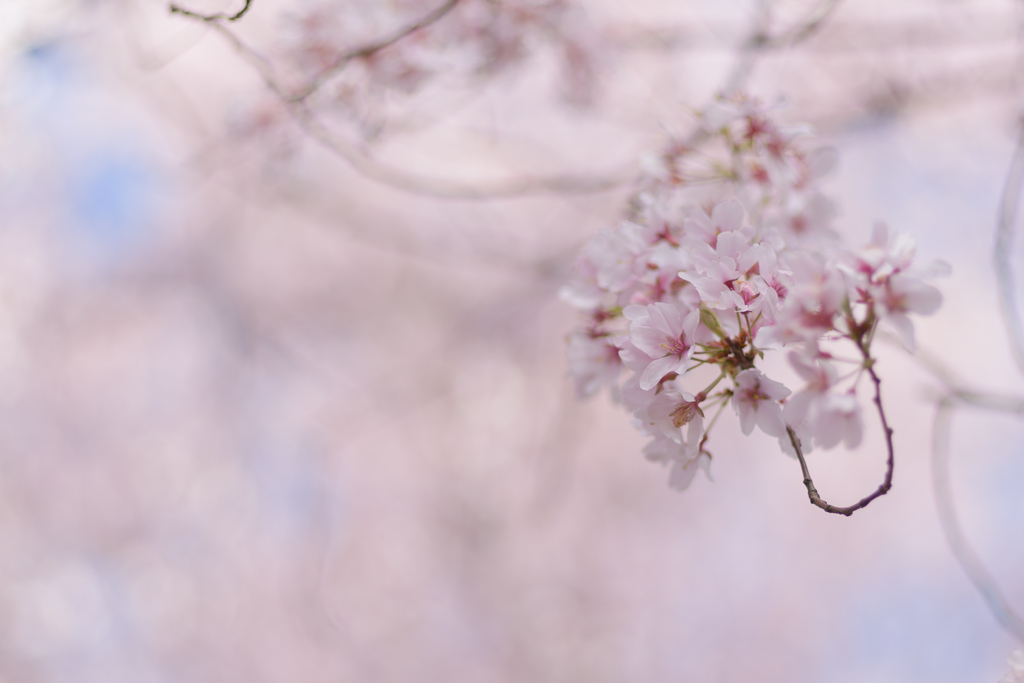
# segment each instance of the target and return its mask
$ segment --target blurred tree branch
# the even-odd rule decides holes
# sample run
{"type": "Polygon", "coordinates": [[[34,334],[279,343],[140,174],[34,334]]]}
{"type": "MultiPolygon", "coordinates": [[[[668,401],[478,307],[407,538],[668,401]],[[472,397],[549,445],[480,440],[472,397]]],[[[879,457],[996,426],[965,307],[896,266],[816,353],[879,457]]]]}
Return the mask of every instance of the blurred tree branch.
{"type": "MultiPolygon", "coordinates": [[[[385,165],[332,133],[322,124],[306,101],[331,77],[339,73],[354,60],[368,57],[437,22],[455,8],[462,0],[447,0],[444,4],[413,23],[385,37],[339,55],[306,85],[295,92],[286,88],[275,75],[272,63],[247,45],[219,21],[222,15],[207,17],[171,7],[173,11],[210,23],[261,76],[269,89],[276,95],[299,126],[307,135],[342,158],[366,177],[408,192],[439,198],[478,200],[555,193],[590,193],[607,191],[634,182],[635,172],[621,172],[601,177],[570,174],[542,177],[519,177],[486,184],[461,182],[422,176],[385,165]]],[[[742,89],[761,51],[800,44],[819,30],[837,6],[840,0],[825,0],[802,22],[775,36],[768,35],[767,28],[771,1],[763,2],[750,34],[740,48],[741,54],[726,80],[721,92],[728,96],[742,89]]],[[[697,144],[704,136],[704,131],[698,128],[689,138],[690,144],[697,144]]]]}
{"type": "Polygon", "coordinates": [[[1018,140],[1010,167],[1007,174],[1002,194],[993,255],[996,268],[1000,306],[1011,348],[1019,370],[1024,371],[1024,332],[1017,306],[1013,271],[1011,263],[1013,241],[1017,221],[1018,205],[1024,179],[1024,120],[1019,124],[1018,140]]]}
{"type": "MultiPolygon", "coordinates": [[[[932,461],[933,482],[940,521],[951,551],[972,582],[981,594],[989,608],[1000,624],[1011,634],[1024,642],[1024,621],[1012,609],[995,580],[986,569],[968,542],[958,520],[949,477],[949,435],[952,412],[960,400],[959,396],[949,395],[938,401],[933,424],[932,461]]],[[[1005,404],[1002,408],[1019,415],[1024,414],[1024,401],[1020,401],[1016,406],[1005,404]]],[[[1000,410],[998,405],[986,401],[985,409],[990,410],[1000,410]]]]}

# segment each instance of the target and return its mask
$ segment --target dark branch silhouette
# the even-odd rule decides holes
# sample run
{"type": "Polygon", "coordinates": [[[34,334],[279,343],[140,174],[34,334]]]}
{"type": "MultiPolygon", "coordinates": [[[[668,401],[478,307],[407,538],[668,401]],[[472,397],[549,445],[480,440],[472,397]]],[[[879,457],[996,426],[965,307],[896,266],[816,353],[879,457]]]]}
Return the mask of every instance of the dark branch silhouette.
{"type": "Polygon", "coordinates": [[[170,4],[169,9],[172,14],[179,14],[197,19],[206,22],[215,22],[223,20],[234,22],[242,18],[248,11],[253,0],[245,0],[244,6],[235,15],[229,15],[222,13],[218,13],[211,15],[203,15],[183,8],[175,4],[170,4]]]}

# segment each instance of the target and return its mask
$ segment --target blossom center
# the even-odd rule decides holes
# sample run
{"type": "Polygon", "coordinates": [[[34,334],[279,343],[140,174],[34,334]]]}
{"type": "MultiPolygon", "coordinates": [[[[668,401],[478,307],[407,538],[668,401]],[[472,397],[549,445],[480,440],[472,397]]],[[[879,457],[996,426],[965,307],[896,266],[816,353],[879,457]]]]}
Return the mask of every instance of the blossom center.
{"type": "Polygon", "coordinates": [[[698,412],[702,413],[696,401],[681,403],[676,410],[672,412],[670,416],[675,427],[680,427],[690,422],[698,412]]]}
{"type": "Polygon", "coordinates": [[[667,349],[669,355],[677,355],[681,356],[687,352],[690,347],[690,345],[685,342],[685,333],[681,333],[678,337],[667,337],[662,346],[667,349]]]}

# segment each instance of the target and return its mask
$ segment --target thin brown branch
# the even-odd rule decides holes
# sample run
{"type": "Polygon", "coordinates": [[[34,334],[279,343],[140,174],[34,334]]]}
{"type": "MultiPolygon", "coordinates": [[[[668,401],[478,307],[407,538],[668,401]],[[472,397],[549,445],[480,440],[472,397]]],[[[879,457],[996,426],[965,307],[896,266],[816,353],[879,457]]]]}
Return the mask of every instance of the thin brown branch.
{"type": "Polygon", "coordinates": [[[392,34],[376,41],[344,53],[336,57],[330,64],[320,71],[307,86],[297,93],[289,98],[292,102],[301,102],[313,94],[331,77],[343,69],[353,60],[368,57],[392,45],[406,37],[435,23],[449,13],[461,0],[447,0],[444,4],[415,22],[398,30],[392,34]]]}
{"type": "Polygon", "coordinates": [[[994,579],[988,572],[968,542],[958,520],[949,477],[949,437],[951,417],[955,399],[948,397],[938,402],[933,427],[932,460],[933,482],[940,521],[951,551],[972,582],[981,594],[991,611],[1003,628],[1024,642],[1024,620],[1013,611],[994,579]]]}
{"type": "Polygon", "coordinates": [[[173,3],[168,7],[172,15],[176,13],[206,22],[217,22],[223,20],[234,22],[240,20],[248,11],[253,0],[245,0],[244,5],[236,14],[230,15],[222,13],[218,13],[211,15],[203,15],[183,8],[173,3]]]}
{"type": "Polygon", "coordinates": [[[1007,174],[1003,190],[997,227],[994,254],[999,296],[1002,314],[1009,338],[1013,354],[1019,369],[1024,373],[1024,331],[1017,306],[1013,268],[1011,264],[1012,247],[1017,219],[1018,206],[1024,180],[1024,122],[1022,122],[1015,152],[1007,174]]]}
{"type": "MultiPolygon", "coordinates": [[[[882,404],[881,397],[880,381],[872,365],[868,365],[867,370],[875,388],[875,401],[885,437],[888,451],[885,477],[883,483],[872,493],[851,506],[845,507],[838,507],[828,503],[820,497],[813,483],[801,446],[800,441],[793,429],[787,425],[787,431],[800,463],[803,476],[803,482],[807,490],[809,499],[812,504],[830,513],[849,516],[856,511],[865,507],[877,498],[887,493],[891,490],[894,466],[894,450],[892,440],[893,431],[889,426],[882,404]]],[[[866,363],[871,361],[866,357],[866,363]]]]}

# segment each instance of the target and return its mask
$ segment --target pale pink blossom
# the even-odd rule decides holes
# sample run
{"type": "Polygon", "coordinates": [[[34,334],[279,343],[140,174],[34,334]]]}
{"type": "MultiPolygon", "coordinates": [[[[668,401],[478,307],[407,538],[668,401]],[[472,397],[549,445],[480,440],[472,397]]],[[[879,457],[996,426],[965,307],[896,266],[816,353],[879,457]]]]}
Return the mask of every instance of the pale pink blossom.
{"type": "Polygon", "coordinates": [[[685,235],[715,247],[718,235],[725,232],[739,232],[743,227],[743,222],[745,211],[741,203],[736,200],[728,200],[717,203],[709,214],[703,210],[694,211],[689,219],[685,220],[683,226],[685,235]]]}
{"type": "Polygon", "coordinates": [[[711,460],[710,454],[706,452],[702,452],[692,458],[684,462],[679,460],[674,461],[671,465],[669,479],[669,486],[678,491],[686,490],[691,484],[695,477],[698,470],[704,471],[706,477],[711,480],[710,470],[711,460]]]}
{"type": "Polygon", "coordinates": [[[597,282],[597,267],[585,252],[577,259],[574,277],[559,290],[559,298],[575,308],[586,311],[598,308],[609,292],[597,282]]]}
{"type": "Polygon", "coordinates": [[[647,406],[636,413],[637,418],[643,422],[647,432],[653,436],[664,435],[684,447],[684,452],[691,457],[697,454],[704,431],[704,414],[694,396],[682,390],[677,380],[672,382],[667,382],[647,406]]]}
{"type": "Polygon", "coordinates": [[[831,448],[842,442],[849,448],[854,448],[862,441],[863,423],[860,407],[854,394],[847,392],[838,393],[833,391],[838,382],[838,374],[833,364],[819,357],[809,357],[793,352],[789,356],[790,364],[807,383],[805,387],[787,400],[783,413],[786,424],[802,424],[807,435],[813,438],[814,444],[823,448],[831,448]]]}
{"type": "Polygon", "coordinates": [[[692,353],[695,340],[694,336],[699,322],[699,311],[685,311],[680,305],[659,302],[646,307],[646,314],[633,320],[630,326],[630,339],[637,349],[653,359],[641,374],[640,387],[645,390],[654,387],[663,377],[673,372],[681,373],[686,370],[688,360],[692,353]]]}
{"type": "Polygon", "coordinates": [[[702,302],[709,307],[719,310],[748,310],[748,306],[734,284],[757,264],[767,247],[751,243],[752,231],[742,232],[734,231],[717,234],[713,247],[700,239],[688,238],[684,245],[693,263],[692,270],[680,272],[678,277],[691,283],[699,293],[702,302]]]}
{"type": "Polygon", "coordinates": [[[786,300],[779,308],[777,315],[777,325],[762,328],[756,340],[759,345],[768,346],[813,340],[832,329],[847,294],[846,284],[840,272],[819,255],[807,252],[788,255],[787,261],[793,276],[791,288],[787,291],[786,300]]]}
{"type": "Polygon", "coordinates": [[[810,427],[815,444],[826,449],[832,448],[842,441],[847,449],[854,449],[860,444],[863,434],[863,425],[862,410],[854,393],[849,391],[840,393],[829,393],[825,395],[824,400],[819,406],[817,414],[810,427]]]}
{"type": "Polygon", "coordinates": [[[623,368],[623,364],[619,355],[620,351],[608,337],[596,337],[586,332],[578,331],[570,335],[567,347],[567,357],[570,374],[574,380],[577,397],[584,398],[592,396],[605,386],[611,386],[615,384],[623,368]]]}
{"type": "Polygon", "coordinates": [[[622,292],[641,274],[645,264],[638,257],[650,247],[637,232],[622,228],[598,234],[591,241],[584,250],[584,256],[593,264],[597,285],[611,292],[622,292]]]}
{"type": "Polygon", "coordinates": [[[948,274],[948,266],[940,261],[934,261],[922,267],[914,267],[913,260],[917,247],[912,237],[899,232],[890,234],[885,224],[876,224],[870,242],[858,252],[847,254],[844,269],[851,281],[854,301],[874,306],[876,314],[890,330],[896,334],[907,349],[913,350],[916,345],[913,324],[908,314],[928,315],[936,311],[942,302],[942,296],[937,288],[924,282],[925,278],[948,274]]]}
{"type": "Polygon", "coordinates": [[[703,470],[707,478],[711,480],[710,471],[711,458],[708,453],[702,451],[694,455],[690,456],[684,446],[665,436],[658,436],[645,447],[643,452],[646,458],[651,461],[664,463],[670,467],[669,478],[669,486],[678,491],[686,490],[692,483],[698,470],[703,470]]]}
{"type": "Polygon", "coordinates": [[[767,378],[759,370],[751,368],[740,372],[736,377],[736,387],[732,399],[733,407],[739,417],[742,432],[746,435],[750,434],[756,424],[762,431],[771,436],[779,437],[786,433],[780,400],[790,395],[791,391],[780,383],[767,378]]]}
{"type": "Polygon", "coordinates": [[[879,317],[894,331],[907,349],[913,351],[916,347],[913,324],[907,313],[923,315],[928,315],[935,312],[941,304],[942,296],[937,288],[909,275],[894,274],[879,285],[872,288],[876,300],[879,317]]]}

